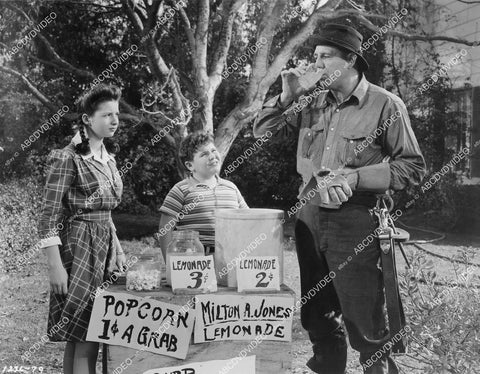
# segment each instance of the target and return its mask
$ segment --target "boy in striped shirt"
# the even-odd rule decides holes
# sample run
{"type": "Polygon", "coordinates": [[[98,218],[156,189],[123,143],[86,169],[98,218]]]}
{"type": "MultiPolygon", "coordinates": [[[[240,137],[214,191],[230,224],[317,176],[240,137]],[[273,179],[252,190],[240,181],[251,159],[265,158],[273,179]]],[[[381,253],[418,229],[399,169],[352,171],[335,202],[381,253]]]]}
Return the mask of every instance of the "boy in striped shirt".
{"type": "Polygon", "coordinates": [[[175,185],[168,193],[160,209],[161,215],[159,232],[161,251],[166,259],[166,249],[172,237],[172,232],[174,228],[178,230],[194,230],[200,233],[200,240],[205,247],[207,254],[214,250],[215,240],[215,209],[228,209],[249,208],[235,184],[218,176],[221,166],[220,155],[215,147],[213,137],[210,133],[198,132],[189,135],[183,140],[180,146],[179,156],[183,164],[189,172],[189,176],[175,185]]]}

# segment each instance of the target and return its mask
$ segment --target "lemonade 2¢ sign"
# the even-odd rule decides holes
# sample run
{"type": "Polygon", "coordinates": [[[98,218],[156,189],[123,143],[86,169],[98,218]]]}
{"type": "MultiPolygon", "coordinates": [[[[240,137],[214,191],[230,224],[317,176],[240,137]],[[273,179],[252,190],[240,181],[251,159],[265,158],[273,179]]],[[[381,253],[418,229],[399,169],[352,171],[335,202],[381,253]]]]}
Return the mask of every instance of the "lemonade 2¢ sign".
{"type": "Polygon", "coordinates": [[[280,268],[278,256],[252,256],[240,260],[237,266],[237,275],[238,291],[265,291],[280,290],[280,275],[279,268],[280,268]]]}

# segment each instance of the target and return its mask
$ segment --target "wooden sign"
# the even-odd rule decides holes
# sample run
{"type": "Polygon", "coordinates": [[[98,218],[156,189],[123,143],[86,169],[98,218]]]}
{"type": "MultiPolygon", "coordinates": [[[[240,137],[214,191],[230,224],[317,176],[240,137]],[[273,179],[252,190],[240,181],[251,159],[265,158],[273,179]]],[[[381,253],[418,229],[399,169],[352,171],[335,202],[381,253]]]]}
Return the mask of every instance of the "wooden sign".
{"type": "Polygon", "coordinates": [[[195,293],[204,292],[217,292],[217,283],[214,265],[213,255],[209,255],[207,256],[170,256],[169,261],[170,261],[169,265],[171,270],[171,281],[173,293],[178,291],[195,293]]]}
{"type": "Polygon", "coordinates": [[[194,343],[224,340],[251,340],[258,336],[262,336],[262,340],[291,341],[291,335],[294,297],[287,297],[248,295],[211,295],[197,295],[196,299],[195,314],[194,343]]]}
{"type": "Polygon", "coordinates": [[[153,369],[146,371],[142,374],[210,374],[217,373],[240,374],[255,374],[255,356],[237,357],[227,360],[217,360],[187,364],[185,365],[165,368],[153,369]]]}
{"type": "Polygon", "coordinates": [[[238,290],[239,292],[246,291],[280,291],[280,274],[279,270],[280,266],[278,256],[251,256],[240,260],[236,267],[238,290]]]}
{"type": "Polygon", "coordinates": [[[194,322],[194,310],[150,299],[138,297],[125,293],[113,293],[105,291],[95,299],[87,334],[87,340],[128,347],[182,359],[186,358],[194,322]]]}

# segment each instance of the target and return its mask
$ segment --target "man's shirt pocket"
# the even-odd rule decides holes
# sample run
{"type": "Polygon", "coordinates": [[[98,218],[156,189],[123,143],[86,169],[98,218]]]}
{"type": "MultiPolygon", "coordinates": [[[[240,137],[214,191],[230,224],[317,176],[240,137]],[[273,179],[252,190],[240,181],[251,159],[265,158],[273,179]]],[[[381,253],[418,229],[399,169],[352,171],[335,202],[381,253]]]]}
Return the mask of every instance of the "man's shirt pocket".
{"type": "Polygon", "coordinates": [[[354,128],[347,128],[342,130],[340,140],[343,150],[341,153],[341,163],[347,167],[359,167],[376,163],[381,162],[382,158],[382,152],[378,137],[374,134],[375,130],[375,127],[371,128],[368,126],[359,126],[354,128]]]}

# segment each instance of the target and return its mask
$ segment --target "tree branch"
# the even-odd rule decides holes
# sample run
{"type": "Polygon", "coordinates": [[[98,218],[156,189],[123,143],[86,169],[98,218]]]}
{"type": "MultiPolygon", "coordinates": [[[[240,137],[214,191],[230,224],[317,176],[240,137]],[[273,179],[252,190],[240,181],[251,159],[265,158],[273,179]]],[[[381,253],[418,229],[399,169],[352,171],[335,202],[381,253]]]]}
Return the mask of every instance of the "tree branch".
{"type": "MultiPolygon", "coordinates": [[[[290,38],[281,49],[262,78],[260,93],[263,95],[278,76],[285,65],[294,53],[313,33],[319,22],[325,19],[325,12],[318,8],[310,15],[308,19],[300,28],[297,33],[290,38]]],[[[328,14],[334,14],[334,12],[328,14]]]]}
{"type": "Polygon", "coordinates": [[[258,50],[252,62],[252,75],[249,87],[249,98],[257,91],[259,83],[260,83],[267,73],[268,65],[268,60],[272,43],[276,28],[281,19],[280,17],[283,10],[286,6],[288,2],[287,0],[279,0],[267,4],[259,24],[265,26],[261,29],[259,28],[257,35],[257,41],[264,39],[268,42],[258,50]]]}
{"type": "MultiPolygon", "coordinates": [[[[45,47],[48,53],[53,59],[56,63],[57,67],[67,71],[69,71],[79,76],[91,79],[95,79],[95,75],[92,72],[82,69],[77,68],[69,63],[60,56],[55,50],[51,44],[48,40],[42,33],[38,32],[37,34],[38,38],[42,43],[45,47]]],[[[11,4],[7,4],[8,7],[24,17],[29,23],[33,21],[23,10],[11,4]]]]}
{"type": "MultiPolygon", "coordinates": [[[[432,36],[424,35],[410,34],[405,32],[390,30],[385,33],[388,35],[397,36],[405,40],[433,41],[444,41],[471,46],[475,46],[480,45],[480,41],[470,41],[463,39],[445,36],[432,36]]],[[[378,30],[380,29],[365,17],[369,17],[372,15],[365,15],[358,13],[356,14],[352,13],[351,15],[356,17],[361,20],[365,27],[374,32],[380,31],[378,30]]]]}
{"type": "MultiPolygon", "coordinates": [[[[16,77],[20,79],[25,85],[28,90],[48,109],[53,113],[58,111],[63,105],[62,103],[55,104],[42,93],[26,76],[19,72],[13,69],[4,66],[0,66],[0,71],[16,77]]],[[[120,107],[124,109],[127,113],[125,114],[121,113],[121,117],[126,118],[132,120],[138,119],[137,113],[134,108],[123,99],[120,99],[120,107]]],[[[69,111],[65,116],[66,119],[71,120],[76,120],[79,114],[69,111]]]]}
{"type": "Polygon", "coordinates": [[[392,35],[397,36],[405,40],[409,40],[432,41],[445,41],[452,42],[458,44],[463,44],[469,46],[476,46],[480,45],[480,41],[470,41],[463,39],[445,36],[429,36],[410,34],[402,32],[392,30],[387,32],[388,35],[392,35]]]}
{"type": "Polygon", "coordinates": [[[120,10],[122,8],[120,7],[111,5],[99,4],[91,2],[78,1],[74,1],[70,0],[69,2],[70,4],[85,5],[93,6],[103,8],[116,10],[120,10]]]}
{"type": "Polygon", "coordinates": [[[190,20],[189,20],[184,8],[182,6],[179,10],[180,18],[182,20],[189,45],[190,45],[191,50],[193,57],[195,54],[195,39],[193,31],[191,27],[190,20]]]}
{"type": "Polygon", "coordinates": [[[89,79],[95,79],[95,74],[87,70],[77,68],[69,63],[60,56],[55,50],[48,40],[40,33],[38,33],[38,37],[46,48],[48,52],[56,63],[58,64],[58,66],[75,74],[82,77],[89,79]]]}
{"type": "MultiPolygon", "coordinates": [[[[170,70],[160,53],[159,47],[153,37],[150,37],[145,40],[144,49],[151,69],[155,77],[160,81],[164,80],[169,74],[170,70]]],[[[121,0],[124,7],[130,20],[133,24],[139,36],[141,36],[149,32],[144,26],[140,17],[136,14],[135,10],[139,7],[131,8],[128,0],[121,0]]],[[[183,110],[185,101],[186,101],[181,92],[178,82],[175,83],[176,76],[173,73],[173,79],[169,85],[172,90],[174,106],[174,109],[179,112],[183,110]]],[[[151,25],[155,24],[161,4],[163,0],[156,0],[145,12],[149,17],[145,22],[151,25]]]]}
{"type": "MultiPolygon", "coordinates": [[[[154,29],[156,25],[157,19],[160,14],[162,6],[163,0],[154,0],[151,5],[147,7],[147,15],[148,17],[147,22],[147,26],[145,30],[146,35],[149,31],[154,29]]],[[[153,39],[154,35],[152,35],[153,39]]]]}
{"type": "Polygon", "coordinates": [[[222,26],[220,32],[220,39],[215,50],[213,60],[210,76],[210,83],[217,87],[221,81],[220,75],[225,65],[231,42],[233,24],[238,10],[245,4],[246,0],[225,0],[222,4],[222,26]]]}
{"type": "Polygon", "coordinates": [[[129,2],[131,0],[121,0],[123,7],[126,12],[128,17],[133,25],[137,35],[142,36],[143,34],[144,27],[141,19],[135,11],[135,8],[131,8],[129,2]]]}
{"type": "Polygon", "coordinates": [[[56,112],[63,105],[56,105],[42,93],[38,90],[36,86],[24,75],[16,70],[4,66],[0,66],[0,71],[16,77],[20,79],[25,85],[28,90],[45,106],[52,112],[56,112]]]}
{"type": "Polygon", "coordinates": [[[197,60],[197,72],[196,70],[197,81],[200,87],[205,89],[207,88],[202,86],[208,81],[207,66],[207,55],[208,33],[208,28],[210,11],[209,6],[209,0],[198,0],[198,14],[197,25],[195,33],[195,45],[196,45],[194,58],[198,59],[197,60]]]}

